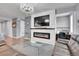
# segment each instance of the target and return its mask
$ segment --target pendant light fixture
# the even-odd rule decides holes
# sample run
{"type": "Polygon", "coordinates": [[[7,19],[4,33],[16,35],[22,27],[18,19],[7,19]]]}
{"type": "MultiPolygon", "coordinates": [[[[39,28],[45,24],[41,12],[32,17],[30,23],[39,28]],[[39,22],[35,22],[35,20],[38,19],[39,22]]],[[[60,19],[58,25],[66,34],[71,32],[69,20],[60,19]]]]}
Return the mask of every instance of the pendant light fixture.
{"type": "Polygon", "coordinates": [[[27,3],[24,3],[20,4],[20,7],[21,11],[27,15],[31,15],[32,14],[34,10],[33,6],[27,3]]]}

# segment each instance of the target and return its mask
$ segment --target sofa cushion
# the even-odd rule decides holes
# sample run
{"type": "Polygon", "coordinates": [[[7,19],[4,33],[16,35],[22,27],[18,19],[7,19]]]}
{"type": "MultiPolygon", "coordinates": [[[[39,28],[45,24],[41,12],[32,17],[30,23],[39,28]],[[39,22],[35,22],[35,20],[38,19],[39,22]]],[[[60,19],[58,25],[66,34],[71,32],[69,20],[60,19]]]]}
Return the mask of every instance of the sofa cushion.
{"type": "Polygon", "coordinates": [[[75,56],[79,56],[79,51],[78,53],[79,49],[79,40],[78,42],[79,38],[79,35],[73,35],[68,44],[73,55],[75,56]]]}
{"type": "Polygon", "coordinates": [[[70,48],[72,47],[75,42],[72,38],[71,38],[68,44],[70,48]]]}
{"type": "Polygon", "coordinates": [[[67,44],[69,41],[68,39],[61,39],[59,37],[57,41],[61,43],[67,44]]]}
{"type": "Polygon", "coordinates": [[[60,47],[55,46],[54,55],[58,54],[59,55],[63,55],[61,56],[65,55],[63,56],[70,55],[70,53],[68,49],[64,49],[60,47]]]}
{"type": "Polygon", "coordinates": [[[67,45],[57,42],[56,43],[54,50],[54,54],[52,55],[57,56],[70,56],[70,53],[68,49],[67,45]]]}
{"type": "Polygon", "coordinates": [[[79,36],[77,36],[76,40],[79,42],[79,36]]]}
{"type": "Polygon", "coordinates": [[[68,49],[68,47],[64,44],[58,42],[57,41],[56,46],[64,49],[68,49]]]}
{"type": "Polygon", "coordinates": [[[75,40],[75,42],[72,46],[71,48],[73,55],[78,56],[79,56],[79,45],[75,40]]]}

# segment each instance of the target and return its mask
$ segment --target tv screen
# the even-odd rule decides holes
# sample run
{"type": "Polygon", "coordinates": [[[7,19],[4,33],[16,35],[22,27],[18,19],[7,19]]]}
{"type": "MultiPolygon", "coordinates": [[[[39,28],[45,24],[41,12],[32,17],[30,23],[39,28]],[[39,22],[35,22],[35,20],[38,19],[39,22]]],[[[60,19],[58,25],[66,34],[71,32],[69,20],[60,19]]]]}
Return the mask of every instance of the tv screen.
{"type": "Polygon", "coordinates": [[[49,15],[45,15],[43,16],[35,17],[34,20],[34,26],[37,27],[45,26],[49,26],[49,21],[50,21],[49,17],[50,19],[49,15]]]}

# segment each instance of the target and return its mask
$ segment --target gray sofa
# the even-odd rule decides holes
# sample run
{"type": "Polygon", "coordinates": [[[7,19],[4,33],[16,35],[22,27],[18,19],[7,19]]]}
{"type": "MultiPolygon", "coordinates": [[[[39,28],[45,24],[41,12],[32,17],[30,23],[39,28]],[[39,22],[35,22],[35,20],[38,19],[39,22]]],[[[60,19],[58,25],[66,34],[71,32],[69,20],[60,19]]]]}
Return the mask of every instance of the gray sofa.
{"type": "Polygon", "coordinates": [[[56,56],[79,56],[79,35],[72,35],[68,43],[64,43],[60,42],[57,41],[55,47],[54,46],[54,51],[53,55],[56,56]]]}
{"type": "Polygon", "coordinates": [[[72,35],[72,36],[67,46],[69,47],[71,55],[74,56],[79,56],[79,35],[72,35]]]}

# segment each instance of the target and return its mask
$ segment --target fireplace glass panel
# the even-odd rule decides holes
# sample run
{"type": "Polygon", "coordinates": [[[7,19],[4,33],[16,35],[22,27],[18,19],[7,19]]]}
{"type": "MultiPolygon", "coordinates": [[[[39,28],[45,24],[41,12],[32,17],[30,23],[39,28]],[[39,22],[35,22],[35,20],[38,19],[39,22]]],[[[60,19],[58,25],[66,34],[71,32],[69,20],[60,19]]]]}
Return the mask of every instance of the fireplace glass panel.
{"type": "Polygon", "coordinates": [[[50,33],[43,33],[39,32],[35,32],[34,31],[33,36],[39,38],[50,39],[50,33]]]}

